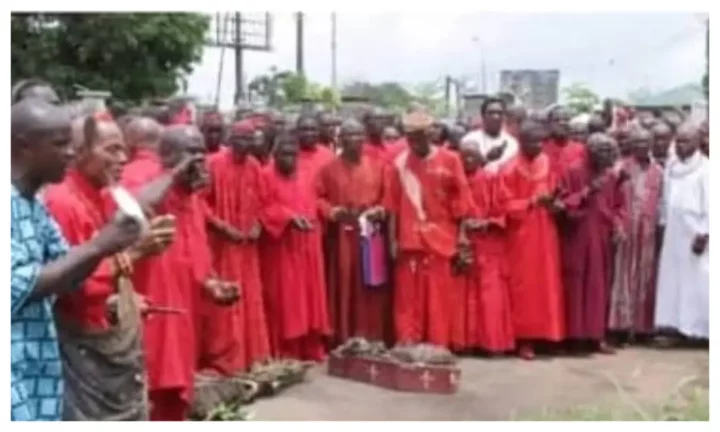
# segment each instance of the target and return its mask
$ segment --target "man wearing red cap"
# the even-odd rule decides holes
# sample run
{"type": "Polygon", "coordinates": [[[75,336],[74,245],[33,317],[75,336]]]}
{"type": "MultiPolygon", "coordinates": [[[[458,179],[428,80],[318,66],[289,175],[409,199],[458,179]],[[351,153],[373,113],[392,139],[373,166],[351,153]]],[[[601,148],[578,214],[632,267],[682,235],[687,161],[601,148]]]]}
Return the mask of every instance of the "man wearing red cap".
{"type": "Polygon", "coordinates": [[[393,253],[396,257],[396,280],[394,306],[395,329],[398,342],[428,342],[445,346],[450,345],[453,291],[457,287],[451,272],[451,261],[458,251],[459,236],[458,225],[469,214],[471,195],[459,156],[451,151],[431,145],[429,138],[429,129],[433,122],[433,118],[421,111],[417,111],[405,117],[408,147],[392,160],[389,171],[388,188],[385,198],[385,205],[395,216],[395,223],[391,223],[391,241],[393,253]]]}
{"type": "Polygon", "coordinates": [[[229,151],[216,153],[207,160],[211,179],[206,198],[210,209],[209,225],[211,229],[210,242],[213,251],[214,267],[222,278],[239,283],[243,290],[243,301],[229,307],[209,306],[202,320],[202,338],[204,342],[201,354],[201,368],[209,368],[223,374],[235,374],[248,368],[254,363],[268,359],[270,352],[265,316],[258,255],[258,242],[262,229],[260,222],[261,165],[250,153],[255,144],[256,123],[249,119],[233,123],[228,139],[229,151]]]}

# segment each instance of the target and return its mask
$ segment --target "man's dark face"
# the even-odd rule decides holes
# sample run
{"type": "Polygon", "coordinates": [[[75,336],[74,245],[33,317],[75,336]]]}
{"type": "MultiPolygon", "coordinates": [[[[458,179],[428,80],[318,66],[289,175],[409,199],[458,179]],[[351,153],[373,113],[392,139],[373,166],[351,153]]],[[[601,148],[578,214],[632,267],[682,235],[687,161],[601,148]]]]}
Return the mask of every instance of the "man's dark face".
{"type": "Polygon", "coordinates": [[[367,135],[374,138],[381,138],[384,130],[388,123],[383,116],[371,114],[367,116],[365,124],[367,135]]]}
{"type": "Polygon", "coordinates": [[[307,118],[300,121],[297,126],[296,133],[298,143],[302,149],[308,149],[314,147],[318,139],[318,124],[313,118],[307,118]]]}
{"type": "Polygon", "coordinates": [[[664,160],[667,156],[673,136],[671,130],[668,128],[661,128],[659,127],[653,130],[653,138],[652,151],[653,157],[657,159],[664,160]]]}
{"type": "Polygon", "coordinates": [[[485,111],[482,116],[483,122],[483,127],[486,132],[491,135],[497,135],[501,131],[505,116],[505,110],[503,104],[499,102],[494,102],[487,105],[485,111]]]}
{"type": "Polygon", "coordinates": [[[343,154],[347,153],[352,156],[360,155],[365,136],[364,130],[357,128],[349,128],[341,130],[339,139],[343,154]]]}
{"type": "Polygon", "coordinates": [[[430,151],[430,147],[429,130],[421,130],[419,131],[408,132],[406,136],[408,144],[412,152],[416,155],[420,157],[424,157],[428,155],[430,151]]]}
{"type": "Polygon", "coordinates": [[[40,132],[30,133],[23,138],[22,158],[27,161],[32,177],[43,183],[58,183],[62,181],[69,166],[73,161],[75,156],[75,149],[72,142],[71,124],[68,117],[67,125],[40,132]]]}
{"type": "Polygon", "coordinates": [[[545,139],[546,133],[540,125],[535,125],[535,126],[523,128],[520,133],[520,149],[525,156],[533,160],[542,150],[542,141],[545,139]]]}
{"type": "Polygon", "coordinates": [[[679,159],[684,160],[693,155],[698,149],[699,145],[699,141],[696,133],[692,133],[691,131],[687,130],[680,130],[677,134],[675,141],[675,150],[676,154],[679,159]]]}
{"type": "Polygon", "coordinates": [[[429,138],[431,142],[436,145],[440,145],[443,144],[445,132],[444,125],[440,123],[433,123],[429,130],[429,138]]]}
{"type": "Polygon", "coordinates": [[[205,145],[204,139],[200,133],[195,133],[183,138],[183,142],[178,144],[173,153],[167,155],[167,161],[165,161],[165,166],[174,166],[187,157],[198,157],[198,161],[189,169],[185,171],[179,179],[180,184],[188,190],[193,191],[203,188],[206,184],[208,177],[206,166],[206,157],[207,149],[205,145]]]}
{"type": "Polygon", "coordinates": [[[587,143],[588,135],[589,137],[587,126],[583,124],[577,124],[575,125],[571,125],[571,129],[570,138],[573,140],[584,144],[587,143]]]}
{"type": "Polygon", "coordinates": [[[230,135],[228,140],[234,156],[239,160],[243,160],[252,150],[255,144],[255,137],[253,132],[249,131],[242,133],[233,133],[230,135]]]}
{"type": "Polygon", "coordinates": [[[220,145],[222,141],[223,137],[223,129],[221,125],[208,125],[203,129],[203,133],[207,146],[212,150],[217,149],[220,145]]]}
{"type": "Polygon", "coordinates": [[[128,159],[127,154],[127,148],[121,131],[116,123],[108,121],[104,121],[97,124],[96,135],[80,145],[76,162],[84,174],[96,185],[102,187],[107,185],[108,180],[119,181],[122,174],[122,170],[128,159]]]}
{"type": "Polygon", "coordinates": [[[635,137],[631,140],[630,144],[633,150],[633,156],[638,160],[646,161],[650,157],[651,143],[651,136],[649,134],[635,137]]]}
{"type": "Polygon", "coordinates": [[[549,121],[550,130],[552,137],[558,139],[563,140],[568,138],[570,134],[570,114],[567,110],[563,109],[556,109],[551,115],[549,121]]]}
{"type": "Polygon", "coordinates": [[[596,168],[601,169],[605,169],[610,167],[613,165],[615,158],[615,150],[613,145],[609,142],[604,142],[591,146],[589,154],[592,161],[596,168]]]}
{"type": "Polygon", "coordinates": [[[290,142],[279,142],[274,155],[275,164],[279,172],[287,176],[293,174],[296,169],[298,151],[298,147],[290,142]]]}

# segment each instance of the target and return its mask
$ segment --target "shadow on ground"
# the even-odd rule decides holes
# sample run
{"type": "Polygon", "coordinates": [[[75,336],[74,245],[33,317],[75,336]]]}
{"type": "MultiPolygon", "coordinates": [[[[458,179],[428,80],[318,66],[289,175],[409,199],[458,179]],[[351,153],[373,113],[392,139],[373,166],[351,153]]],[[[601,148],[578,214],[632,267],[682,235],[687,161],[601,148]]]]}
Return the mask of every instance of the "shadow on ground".
{"type": "Polygon", "coordinates": [[[532,418],[532,413],[584,405],[627,404],[648,404],[663,403],[682,387],[707,375],[709,354],[707,350],[666,350],[631,348],[612,356],[595,356],[587,358],[564,358],[540,359],[530,362],[513,358],[491,359],[461,359],[462,377],[460,391],[452,396],[411,394],[391,391],[328,376],[324,365],[309,372],[307,382],[291,388],[272,399],[262,399],[249,408],[255,412],[255,420],[302,421],[358,421],[485,420],[505,420],[517,418],[532,418]]]}

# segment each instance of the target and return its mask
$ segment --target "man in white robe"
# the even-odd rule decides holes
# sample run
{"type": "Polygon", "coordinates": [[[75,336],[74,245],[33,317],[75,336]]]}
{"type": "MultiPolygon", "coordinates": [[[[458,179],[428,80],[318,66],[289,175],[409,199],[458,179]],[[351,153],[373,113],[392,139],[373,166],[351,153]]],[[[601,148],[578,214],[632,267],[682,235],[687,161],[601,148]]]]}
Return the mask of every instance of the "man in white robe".
{"type": "Polygon", "coordinates": [[[517,154],[519,147],[516,139],[504,130],[503,126],[506,115],[506,106],[504,101],[499,98],[488,98],[483,103],[481,107],[481,112],[483,125],[483,129],[474,131],[467,134],[461,141],[463,142],[476,144],[484,159],[488,161],[484,169],[492,172],[496,172],[504,164],[511,159],[517,154]]]}
{"type": "Polygon", "coordinates": [[[709,255],[708,251],[709,237],[709,161],[699,150],[699,128],[685,124],[678,129],[675,144],[675,157],[668,160],[664,176],[663,196],[659,221],[664,230],[658,277],[655,323],[657,327],[676,330],[684,337],[709,339],[709,255]]]}

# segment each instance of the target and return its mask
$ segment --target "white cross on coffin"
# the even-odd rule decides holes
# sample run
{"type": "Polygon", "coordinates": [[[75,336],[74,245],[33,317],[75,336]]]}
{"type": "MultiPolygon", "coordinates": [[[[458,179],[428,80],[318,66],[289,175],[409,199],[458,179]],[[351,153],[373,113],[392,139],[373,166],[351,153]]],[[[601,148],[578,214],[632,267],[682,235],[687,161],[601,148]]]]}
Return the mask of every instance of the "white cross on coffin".
{"type": "Polygon", "coordinates": [[[434,377],[432,375],[428,370],[425,370],[421,376],[420,378],[423,384],[423,388],[427,391],[430,387],[430,383],[434,381],[434,377]]]}
{"type": "Polygon", "coordinates": [[[458,382],[457,375],[453,372],[452,371],[449,375],[449,378],[450,384],[453,388],[457,386],[458,382]]]}
{"type": "Polygon", "coordinates": [[[370,366],[368,370],[370,379],[370,382],[375,382],[378,374],[379,373],[375,365],[374,364],[370,366]]]}

